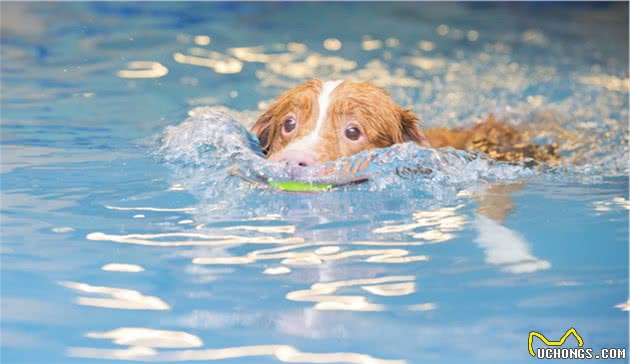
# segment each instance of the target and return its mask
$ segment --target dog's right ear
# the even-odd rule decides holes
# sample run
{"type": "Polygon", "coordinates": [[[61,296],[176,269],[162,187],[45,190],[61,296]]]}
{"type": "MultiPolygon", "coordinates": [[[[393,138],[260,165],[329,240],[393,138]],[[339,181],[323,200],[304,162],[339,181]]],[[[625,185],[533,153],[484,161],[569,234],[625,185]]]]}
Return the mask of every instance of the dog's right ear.
{"type": "Polygon", "coordinates": [[[259,117],[259,118],[251,128],[251,132],[255,134],[258,138],[261,149],[264,155],[268,155],[272,140],[274,131],[272,121],[273,113],[269,110],[259,117]]]}
{"type": "Polygon", "coordinates": [[[409,109],[402,109],[402,107],[399,111],[400,115],[400,120],[402,128],[402,132],[405,140],[403,141],[412,141],[423,147],[429,147],[431,146],[428,140],[424,134],[420,129],[419,124],[419,118],[409,109]]]}

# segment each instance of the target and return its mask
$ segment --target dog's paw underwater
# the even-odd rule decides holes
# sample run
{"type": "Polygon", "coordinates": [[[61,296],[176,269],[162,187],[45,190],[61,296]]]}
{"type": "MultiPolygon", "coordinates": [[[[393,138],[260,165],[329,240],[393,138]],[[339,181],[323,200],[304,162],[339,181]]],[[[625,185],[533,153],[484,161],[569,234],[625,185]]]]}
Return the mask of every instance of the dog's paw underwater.
{"type": "Polygon", "coordinates": [[[481,152],[471,152],[450,148],[426,148],[413,143],[397,144],[387,148],[363,151],[352,156],[310,167],[290,168],[283,164],[266,159],[255,135],[251,134],[243,124],[236,120],[225,110],[217,108],[202,108],[179,125],[167,127],[160,140],[159,155],[176,169],[177,178],[186,181],[195,188],[238,189],[260,188],[298,192],[319,192],[337,189],[358,188],[371,190],[398,189],[419,189],[434,195],[441,195],[441,190],[466,188],[471,185],[495,182],[506,182],[539,177],[556,178],[560,173],[564,179],[570,174],[580,175],[579,170],[569,165],[550,165],[529,159],[515,163],[496,160],[481,152]]]}

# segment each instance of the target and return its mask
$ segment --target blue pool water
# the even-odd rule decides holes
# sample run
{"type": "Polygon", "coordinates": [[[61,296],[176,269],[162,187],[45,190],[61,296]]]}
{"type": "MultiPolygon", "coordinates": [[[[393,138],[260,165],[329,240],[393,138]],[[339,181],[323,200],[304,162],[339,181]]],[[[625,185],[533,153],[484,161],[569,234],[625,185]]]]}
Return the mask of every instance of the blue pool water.
{"type": "Polygon", "coordinates": [[[555,341],[573,326],[589,348],[628,347],[628,93],[628,4],[616,4],[248,3],[2,3],[1,45],[1,363],[111,363],[126,360],[173,362],[218,360],[230,363],[516,363],[537,361],[528,352],[528,333],[534,330],[555,341]],[[415,108],[425,127],[471,125],[489,113],[536,134],[540,143],[555,142],[564,156],[561,165],[533,167],[500,163],[476,154],[403,145],[370,154],[370,183],[318,194],[283,193],[248,183],[230,173],[236,166],[244,175],[283,174],[256,154],[246,129],[276,94],[313,77],[367,80],[387,89],[400,104],[415,108]]]}

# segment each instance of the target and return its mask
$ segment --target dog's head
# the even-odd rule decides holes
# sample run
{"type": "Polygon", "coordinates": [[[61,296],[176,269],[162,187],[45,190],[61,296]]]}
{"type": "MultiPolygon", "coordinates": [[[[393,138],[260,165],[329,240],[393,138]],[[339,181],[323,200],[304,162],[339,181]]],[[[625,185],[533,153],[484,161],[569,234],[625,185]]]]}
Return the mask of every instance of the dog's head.
{"type": "Polygon", "coordinates": [[[262,149],[269,159],[283,161],[295,166],[310,166],[355,154],[363,150],[386,147],[394,144],[413,141],[423,146],[430,146],[418,125],[418,119],[412,112],[397,105],[385,91],[371,84],[346,81],[331,81],[311,80],[284,93],[278,97],[252,127],[252,131],[258,136],[262,149]]]}

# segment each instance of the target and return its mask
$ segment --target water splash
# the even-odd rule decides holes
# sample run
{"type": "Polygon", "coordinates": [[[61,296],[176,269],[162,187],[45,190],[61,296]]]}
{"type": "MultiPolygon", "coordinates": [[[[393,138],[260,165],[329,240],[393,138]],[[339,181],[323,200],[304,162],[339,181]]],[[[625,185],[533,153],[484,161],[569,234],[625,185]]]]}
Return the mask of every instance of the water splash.
{"type": "Polygon", "coordinates": [[[510,182],[531,179],[578,179],[583,182],[609,174],[615,174],[625,170],[623,163],[618,158],[590,157],[599,163],[578,163],[584,159],[583,147],[572,140],[573,153],[564,151],[564,163],[555,166],[536,163],[530,160],[518,164],[496,161],[481,153],[456,150],[451,148],[434,149],[421,147],[413,143],[395,145],[388,148],[366,151],[312,168],[303,168],[299,175],[285,169],[281,164],[267,161],[259,148],[257,138],[248,131],[245,126],[221,108],[203,108],[197,110],[181,124],[167,127],[161,139],[158,155],[175,169],[175,175],[188,190],[202,192],[206,194],[223,195],[227,192],[247,192],[253,189],[270,189],[263,184],[250,183],[259,179],[287,180],[296,179],[313,182],[328,182],[360,176],[369,176],[369,183],[352,188],[373,191],[384,191],[396,189],[406,189],[439,199],[455,195],[460,191],[491,183],[510,182]]]}

